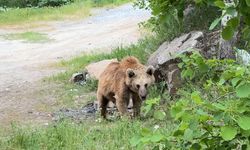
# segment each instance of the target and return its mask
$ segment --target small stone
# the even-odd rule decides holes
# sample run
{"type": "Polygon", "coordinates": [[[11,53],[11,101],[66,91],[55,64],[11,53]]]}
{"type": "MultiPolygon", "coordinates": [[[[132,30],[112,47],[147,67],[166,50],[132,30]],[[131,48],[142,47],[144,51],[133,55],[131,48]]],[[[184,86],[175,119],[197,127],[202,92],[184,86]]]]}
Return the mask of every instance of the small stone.
{"type": "Polygon", "coordinates": [[[69,81],[72,83],[82,82],[83,80],[85,83],[86,79],[87,72],[85,71],[82,72],[74,73],[71,77],[69,81]]]}
{"type": "Polygon", "coordinates": [[[34,112],[32,111],[28,111],[29,114],[32,114],[34,112]]]}

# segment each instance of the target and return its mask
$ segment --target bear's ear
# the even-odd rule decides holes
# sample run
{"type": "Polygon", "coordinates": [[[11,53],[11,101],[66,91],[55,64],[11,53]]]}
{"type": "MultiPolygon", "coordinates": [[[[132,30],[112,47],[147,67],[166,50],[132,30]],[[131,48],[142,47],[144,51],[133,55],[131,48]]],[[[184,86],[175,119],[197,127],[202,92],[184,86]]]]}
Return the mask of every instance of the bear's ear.
{"type": "Polygon", "coordinates": [[[154,74],[155,68],[152,66],[148,66],[147,70],[146,71],[147,74],[152,75],[154,74]]]}
{"type": "Polygon", "coordinates": [[[133,69],[128,68],[126,72],[127,72],[128,77],[131,78],[135,76],[135,74],[133,70],[133,69]]]}

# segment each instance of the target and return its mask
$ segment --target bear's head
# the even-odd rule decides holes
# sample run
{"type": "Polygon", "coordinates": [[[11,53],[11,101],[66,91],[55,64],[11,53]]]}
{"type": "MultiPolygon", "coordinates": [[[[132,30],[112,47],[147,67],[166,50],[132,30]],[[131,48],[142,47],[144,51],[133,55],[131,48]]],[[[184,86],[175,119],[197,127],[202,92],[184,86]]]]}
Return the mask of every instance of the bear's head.
{"type": "Polygon", "coordinates": [[[139,68],[134,69],[128,68],[126,71],[126,83],[130,90],[138,94],[141,100],[145,100],[147,97],[148,91],[148,87],[150,87],[155,81],[154,72],[155,70],[153,66],[147,66],[149,67],[144,66],[139,68]]]}

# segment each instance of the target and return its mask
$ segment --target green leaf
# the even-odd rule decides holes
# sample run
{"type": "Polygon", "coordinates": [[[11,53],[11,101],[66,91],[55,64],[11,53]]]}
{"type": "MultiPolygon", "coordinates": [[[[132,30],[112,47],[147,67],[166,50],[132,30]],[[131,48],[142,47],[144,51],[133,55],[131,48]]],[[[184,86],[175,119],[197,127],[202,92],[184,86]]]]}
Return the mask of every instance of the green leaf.
{"type": "Polygon", "coordinates": [[[202,149],[201,145],[199,143],[195,143],[191,146],[190,150],[198,150],[202,149]]]}
{"type": "Polygon", "coordinates": [[[241,131],[243,136],[248,137],[250,136],[250,130],[243,130],[241,131]]]}
{"type": "Polygon", "coordinates": [[[207,72],[209,68],[208,65],[207,65],[204,63],[200,64],[198,66],[201,73],[203,73],[207,72]]]}
{"type": "Polygon", "coordinates": [[[211,105],[215,106],[217,109],[224,110],[227,108],[225,106],[219,103],[215,103],[211,105]]]}
{"type": "Polygon", "coordinates": [[[243,29],[242,33],[243,31],[243,38],[246,39],[250,38],[250,27],[248,26],[247,26],[243,29]]]}
{"type": "Polygon", "coordinates": [[[195,0],[195,3],[199,4],[200,2],[201,4],[202,0],[195,0]]]}
{"type": "Polygon", "coordinates": [[[229,40],[233,37],[234,33],[234,31],[232,27],[231,26],[227,26],[223,29],[222,34],[222,36],[224,40],[229,40]]]}
{"type": "Polygon", "coordinates": [[[137,136],[134,137],[130,139],[130,143],[133,147],[138,145],[141,141],[140,140],[141,138],[137,136]]]}
{"type": "Polygon", "coordinates": [[[180,125],[179,126],[178,130],[182,130],[182,131],[187,129],[188,127],[188,123],[182,121],[180,125]]]}
{"type": "Polygon", "coordinates": [[[250,0],[246,0],[246,3],[249,8],[250,6],[250,0]]]}
{"type": "Polygon", "coordinates": [[[171,116],[175,118],[178,113],[182,112],[182,107],[180,106],[173,106],[171,109],[171,116]]]}
{"type": "Polygon", "coordinates": [[[238,77],[234,78],[231,80],[231,82],[233,86],[234,87],[238,85],[238,82],[242,79],[240,78],[236,78],[238,77]]]}
{"type": "Polygon", "coordinates": [[[225,5],[223,1],[217,1],[213,3],[216,5],[214,6],[216,6],[223,9],[224,7],[225,9],[225,5]]]}
{"type": "Polygon", "coordinates": [[[192,93],[191,96],[192,100],[197,104],[201,104],[203,102],[200,96],[199,92],[196,91],[192,93]]]}
{"type": "Polygon", "coordinates": [[[235,18],[231,18],[227,23],[227,25],[231,26],[234,30],[236,30],[238,26],[240,21],[238,17],[233,17],[235,18]]]}
{"type": "Polygon", "coordinates": [[[230,7],[226,9],[226,14],[228,14],[232,16],[234,16],[237,12],[237,11],[234,7],[230,7]]]}
{"type": "Polygon", "coordinates": [[[151,134],[151,133],[150,129],[146,128],[142,128],[141,133],[143,136],[147,136],[151,134]]]}
{"type": "Polygon", "coordinates": [[[222,85],[227,81],[223,78],[221,78],[218,84],[218,85],[222,85]]]}
{"type": "Polygon", "coordinates": [[[183,140],[191,141],[193,138],[193,130],[192,130],[188,128],[189,129],[185,130],[183,138],[185,139],[183,140]]]}
{"type": "Polygon", "coordinates": [[[217,26],[220,21],[221,21],[222,17],[218,18],[216,18],[212,23],[209,28],[209,30],[212,30],[217,26]]]}
{"type": "Polygon", "coordinates": [[[236,90],[236,95],[241,98],[246,98],[250,96],[250,83],[246,83],[244,84],[243,84],[237,87],[236,90]]]}
{"type": "Polygon", "coordinates": [[[230,126],[223,126],[225,127],[221,127],[221,132],[220,133],[223,139],[227,141],[231,140],[236,136],[237,132],[237,128],[230,126]]]}
{"type": "Polygon", "coordinates": [[[164,111],[156,110],[154,113],[154,118],[160,120],[164,120],[164,119],[166,115],[164,111]]]}
{"type": "Polygon", "coordinates": [[[158,142],[164,139],[164,136],[160,134],[153,134],[155,135],[151,136],[150,140],[155,143],[156,142],[158,142]]]}
{"type": "Polygon", "coordinates": [[[188,68],[188,69],[182,71],[182,77],[185,78],[189,77],[192,78],[194,73],[192,69],[188,68]]]}
{"type": "Polygon", "coordinates": [[[237,121],[238,125],[244,130],[249,130],[250,128],[250,117],[248,116],[244,116],[240,117],[237,121]]]}

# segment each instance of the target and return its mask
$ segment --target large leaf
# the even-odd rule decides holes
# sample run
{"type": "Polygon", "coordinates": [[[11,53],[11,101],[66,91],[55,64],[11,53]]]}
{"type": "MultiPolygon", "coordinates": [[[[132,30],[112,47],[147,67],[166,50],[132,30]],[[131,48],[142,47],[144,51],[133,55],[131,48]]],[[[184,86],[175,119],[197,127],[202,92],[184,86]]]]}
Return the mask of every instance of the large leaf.
{"type": "Polygon", "coordinates": [[[235,77],[237,78],[233,78],[231,81],[231,82],[233,86],[233,87],[237,86],[239,82],[241,79],[242,78],[235,77]]]}
{"type": "Polygon", "coordinates": [[[207,65],[204,63],[200,64],[198,66],[201,73],[203,73],[207,72],[209,68],[208,65],[207,65]]]}
{"type": "Polygon", "coordinates": [[[221,127],[221,132],[220,133],[223,139],[227,141],[231,140],[236,136],[237,132],[237,128],[230,126],[223,126],[225,127],[221,127]]]}
{"type": "Polygon", "coordinates": [[[240,22],[239,18],[237,17],[233,17],[235,18],[231,18],[227,23],[227,25],[231,26],[234,30],[236,30],[240,22]]]}
{"type": "Polygon", "coordinates": [[[223,9],[224,7],[225,9],[225,3],[221,0],[217,1],[214,2],[215,6],[216,6],[223,9]]]}
{"type": "Polygon", "coordinates": [[[220,103],[213,103],[212,105],[216,107],[217,109],[222,110],[226,110],[226,107],[220,103]]]}
{"type": "Polygon", "coordinates": [[[172,106],[171,109],[171,116],[175,118],[178,113],[182,112],[182,110],[183,110],[181,106],[172,106]]]}
{"type": "Polygon", "coordinates": [[[246,0],[246,3],[249,8],[250,6],[250,0],[246,0]]]}
{"type": "Polygon", "coordinates": [[[234,33],[234,31],[232,27],[231,26],[227,26],[223,29],[222,34],[223,39],[228,40],[229,40],[233,37],[234,33]]]}
{"type": "Polygon", "coordinates": [[[245,130],[249,130],[250,128],[250,117],[248,116],[244,116],[240,117],[237,121],[238,125],[243,129],[245,130]]]}
{"type": "Polygon", "coordinates": [[[130,139],[130,143],[132,146],[136,146],[142,141],[139,139],[142,139],[138,136],[136,136],[130,139]]]}
{"type": "Polygon", "coordinates": [[[200,96],[199,92],[196,91],[192,93],[191,96],[192,100],[197,104],[201,104],[203,102],[200,96]]]}
{"type": "Polygon", "coordinates": [[[246,98],[250,96],[250,83],[246,83],[242,85],[241,85],[236,88],[236,95],[241,98],[246,98]]]}
{"type": "Polygon", "coordinates": [[[157,109],[154,113],[154,118],[160,120],[164,120],[165,116],[166,116],[165,112],[158,110],[157,109]]]}
{"type": "Polygon", "coordinates": [[[160,134],[153,134],[155,135],[151,136],[150,140],[155,143],[160,141],[164,139],[164,136],[160,134]]]}
{"type": "Polygon", "coordinates": [[[183,138],[188,141],[191,141],[193,138],[193,130],[192,130],[188,128],[188,129],[185,130],[183,138]]]}
{"type": "Polygon", "coordinates": [[[146,128],[142,128],[141,130],[141,134],[144,136],[152,135],[151,134],[151,133],[150,129],[146,128]]]}

